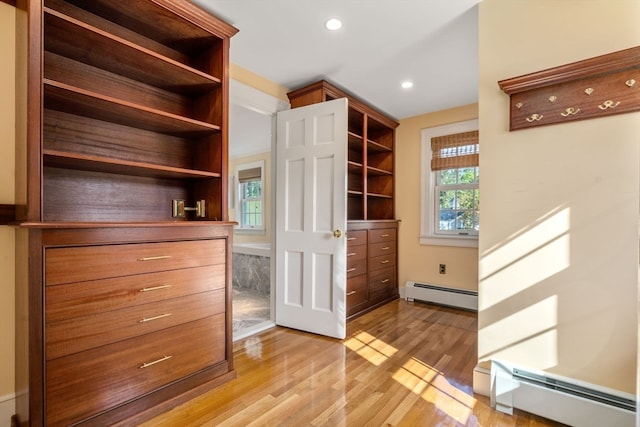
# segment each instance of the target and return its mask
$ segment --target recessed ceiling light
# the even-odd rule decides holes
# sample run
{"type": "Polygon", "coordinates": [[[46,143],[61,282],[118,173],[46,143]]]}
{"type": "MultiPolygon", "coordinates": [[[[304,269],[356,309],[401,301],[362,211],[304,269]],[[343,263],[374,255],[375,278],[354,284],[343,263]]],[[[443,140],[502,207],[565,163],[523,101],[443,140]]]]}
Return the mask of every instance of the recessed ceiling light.
{"type": "Polygon", "coordinates": [[[343,25],[341,20],[337,18],[331,18],[326,21],[325,22],[325,28],[326,28],[331,31],[336,31],[343,27],[341,26],[343,25]]]}
{"type": "Polygon", "coordinates": [[[413,82],[409,81],[405,81],[401,83],[401,87],[405,89],[408,89],[414,86],[413,82]]]}

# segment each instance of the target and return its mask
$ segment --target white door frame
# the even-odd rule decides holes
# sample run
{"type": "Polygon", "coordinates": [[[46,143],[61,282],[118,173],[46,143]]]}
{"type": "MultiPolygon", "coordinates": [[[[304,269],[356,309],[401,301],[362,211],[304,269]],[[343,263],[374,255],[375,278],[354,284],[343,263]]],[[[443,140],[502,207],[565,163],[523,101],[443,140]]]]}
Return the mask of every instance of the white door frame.
{"type": "MultiPolygon", "coordinates": [[[[272,132],[271,133],[271,182],[275,184],[275,172],[276,158],[275,141],[276,113],[279,111],[290,109],[289,103],[236,80],[230,78],[229,103],[240,106],[272,118],[271,123],[272,132]]],[[[261,330],[266,329],[275,325],[275,288],[275,233],[271,232],[271,238],[270,277],[270,313],[271,319],[270,323],[264,324],[262,328],[249,330],[241,335],[233,336],[234,341],[256,333],[261,330]]],[[[273,232],[275,229],[275,192],[272,185],[272,190],[267,196],[269,200],[268,204],[270,215],[270,220],[268,225],[273,232]]]]}

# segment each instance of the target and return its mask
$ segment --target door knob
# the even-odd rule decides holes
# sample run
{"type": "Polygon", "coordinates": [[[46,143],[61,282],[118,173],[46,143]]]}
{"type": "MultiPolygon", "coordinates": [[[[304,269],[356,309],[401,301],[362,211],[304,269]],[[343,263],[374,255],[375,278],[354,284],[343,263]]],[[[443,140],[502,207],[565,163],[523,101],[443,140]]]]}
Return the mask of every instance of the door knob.
{"type": "Polygon", "coordinates": [[[343,230],[337,229],[333,232],[333,236],[336,238],[338,238],[342,237],[343,232],[341,231],[343,230]]]}

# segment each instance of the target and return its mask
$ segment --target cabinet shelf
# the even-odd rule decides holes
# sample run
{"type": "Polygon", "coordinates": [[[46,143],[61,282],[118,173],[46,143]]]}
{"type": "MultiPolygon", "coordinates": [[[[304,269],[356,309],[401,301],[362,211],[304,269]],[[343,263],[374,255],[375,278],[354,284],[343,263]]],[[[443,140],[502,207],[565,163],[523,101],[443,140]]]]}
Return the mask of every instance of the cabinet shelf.
{"type": "Polygon", "coordinates": [[[347,192],[349,196],[362,196],[364,194],[363,191],[352,190],[348,190],[348,192],[347,192]]]}
{"type": "Polygon", "coordinates": [[[362,171],[363,166],[361,163],[350,161],[348,161],[348,171],[351,173],[358,173],[362,171]]]}
{"type": "Polygon", "coordinates": [[[392,153],[393,149],[391,148],[371,140],[368,140],[368,143],[367,148],[369,152],[378,153],[392,153]]]}
{"type": "Polygon", "coordinates": [[[133,127],[171,135],[193,136],[214,134],[220,131],[219,126],[199,121],[154,109],[121,100],[48,79],[44,79],[45,107],[50,109],[133,127]]]}
{"type": "Polygon", "coordinates": [[[150,85],[183,93],[212,89],[220,86],[220,79],[190,67],[173,59],[164,56],[58,12],[49,8],[45,8],[45,30],[48,37],[45,38],[45,49],[49,51],[150,85]]]}
{"type": "Polygon", "coordinates": [[[95,172],[102,172],[164,179],[188,179],[221,178],[219,173],[201,171],[178,168],[138,162],[121,160],[83,154],[65,152],[45,149],[43,152],[45,166],[88,171],[95,172]]]}
{"type": "Polygon", "coordinates": [[[368,198],[379,199],[393,199],[393,196],[391,195],[380,194],[368,192],[367,195],[368,198]]]}
{"type": "Polygon", "coordinates": [[[394,174],[390,171],[389,171],[369,166],[368,165],[367,170],[368,175],[375,176],[391,176],[394,174]]]}

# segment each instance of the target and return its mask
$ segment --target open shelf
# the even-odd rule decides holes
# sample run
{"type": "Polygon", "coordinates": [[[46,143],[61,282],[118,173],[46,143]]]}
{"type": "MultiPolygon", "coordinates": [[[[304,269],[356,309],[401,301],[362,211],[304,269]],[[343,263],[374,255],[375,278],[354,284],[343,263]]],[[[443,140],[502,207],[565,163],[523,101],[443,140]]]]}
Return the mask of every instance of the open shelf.
{"type": "Polygon", "coordinates": [[[222,175],[218,173],[184,169],[131,161],[121,160],[90,155],[57,151],[44,149],[43,152],[45,166],[97,172],[104,172],[136,176],[166,179],[189,179],[218,178],[222,175]]]}
{"type": "Polygon", "coordinates": [[[219,126],[195,120],[128,102],[82,89],[63,83],[44,78],[45,108],[61,111],[142,129],[173,135],[205,135],[220,132],[219,126]]]}
{"type": "Polygon", "coordinates": [[[373,176],[384,176],[386,175],[391,176],[394,174],[390,171],[389,171],[369,166],[367,168],[367,174],[373,176]]]}
{"type": "Polygon", "coordinates": [[[378,153],[392,153],[393,149],[384,145],[383,145],[371,140],[368,140],[367,145],[367,149],[369,152],[378,153]]]}
{"type": "Polygon", "coordinates": [[[220,79],[188,66],[173,59],[164,56],[70,17],[49,8],[45,8],[45,30],[48,36],[45,40],[45,49],[51,52],[151,85],[158,87],[186,93],[207,89],[212,89],[220,86],[220,79]]]}

